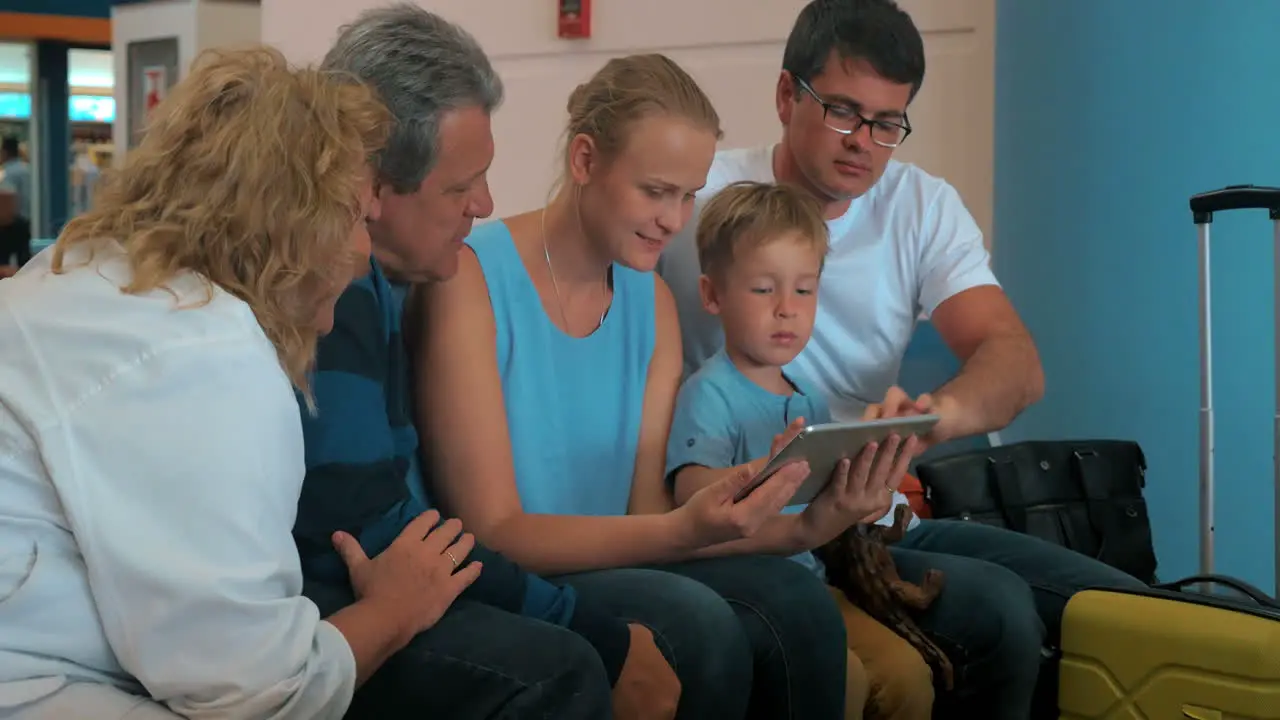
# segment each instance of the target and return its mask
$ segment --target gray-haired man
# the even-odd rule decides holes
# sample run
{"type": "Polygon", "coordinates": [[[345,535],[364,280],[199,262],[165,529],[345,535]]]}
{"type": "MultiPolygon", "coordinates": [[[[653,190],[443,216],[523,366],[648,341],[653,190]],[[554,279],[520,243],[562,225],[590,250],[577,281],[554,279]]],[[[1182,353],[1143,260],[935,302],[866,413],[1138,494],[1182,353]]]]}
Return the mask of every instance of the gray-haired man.
{"type": "MultiPolygon", "coordinates": [[[[377,210],[369,223],[374,255],[369,274],[351,285],[337,302],[333,331],[321,341],[312,386],[318,414],[302,413],[308,467],[294,532],[307,582],[304,590],[326,616],[355,601],[346,568],[329,541],[337,530],[355,537],[369,557],[383,552],[411,520],[429,508],[411,404],[410,361],[400,331],[405,292],[414,283],[446,280],[456,272],[459,252],[475,218],[487,217],[494,209],[485,177],[495,151],[489,117],[502,100],[502,84],[479,45],[465,31],[414,5],[397,5],[368,11],[344,29],[323,62],[327,69],[348,73],[375,88],[397,122],[387,148],[378,159],[377,210]]],[[[557,586],[526,572],[497,554],[478,547],[465,559],[482,561],[483,572],[435,626],[397,651],[356,694],[350,715],[384,718],[431,715],[452,718],[556,717],[565,720],[611,717],[612,710],[674,712],[680,684],[647,630],[592,607],[570,587],[557,586]]]]}

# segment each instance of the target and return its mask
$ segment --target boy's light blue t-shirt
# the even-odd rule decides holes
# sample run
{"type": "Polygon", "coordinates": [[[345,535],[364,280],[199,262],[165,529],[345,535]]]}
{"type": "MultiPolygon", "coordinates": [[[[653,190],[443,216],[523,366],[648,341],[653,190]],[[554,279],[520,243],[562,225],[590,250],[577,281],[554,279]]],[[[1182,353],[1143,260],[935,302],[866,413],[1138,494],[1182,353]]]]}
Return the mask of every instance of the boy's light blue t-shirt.
{"type": "MultiPolygon", "coordinates": [[[[826,401],[803,379],[790,374],[786,377],[797,390],[789,395],[779,395],[764,389],[744,376],[721,349],[683,383],[678,395],[668,444],[666,476],[669,483],[674,482],[674,471],[691,464],[714,468],[726,468],[769,455],[773,438],[798,417],[804,417],[806,425],[830,422],[831,417],[826,401]]],[[[791,557],[825,578],[825,571],[815,556],[807,551],[791,557]]],[[[803,511],[805,505],[787,507],[783,512],[794,513],[803,511]]]]}

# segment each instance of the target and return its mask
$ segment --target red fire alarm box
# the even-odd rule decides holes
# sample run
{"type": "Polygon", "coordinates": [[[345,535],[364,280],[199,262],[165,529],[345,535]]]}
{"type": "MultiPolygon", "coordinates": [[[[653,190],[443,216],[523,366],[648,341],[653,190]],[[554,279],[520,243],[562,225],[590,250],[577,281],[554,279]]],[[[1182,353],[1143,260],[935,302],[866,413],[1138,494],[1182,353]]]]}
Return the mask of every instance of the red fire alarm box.
{"type": "Polygon", "coordinates": [[[569,39],[583,39],[590,38],[591,0],[558,0],[558,37],[569,39]]]}

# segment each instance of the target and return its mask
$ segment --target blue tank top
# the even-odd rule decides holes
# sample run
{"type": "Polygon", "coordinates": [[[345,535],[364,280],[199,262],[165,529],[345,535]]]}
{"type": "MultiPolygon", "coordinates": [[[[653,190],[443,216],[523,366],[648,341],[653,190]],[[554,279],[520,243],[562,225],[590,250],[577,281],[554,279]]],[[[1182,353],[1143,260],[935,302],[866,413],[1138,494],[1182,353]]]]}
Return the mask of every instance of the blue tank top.
{"type": "Polygon", "coordinates": [[[589,336],[577,339],[566,334],[548,317],[505,223],[496,221],[475,228],[466,241],[477,256],[485,278],[496,325],[497,362],[502,385],[518,490],[525,513],[585,515],[615,515],[626,514],[641,426],[643,398],[655,340],[655,277],[613,265],[613,302],[601,325],[589,336]]]}

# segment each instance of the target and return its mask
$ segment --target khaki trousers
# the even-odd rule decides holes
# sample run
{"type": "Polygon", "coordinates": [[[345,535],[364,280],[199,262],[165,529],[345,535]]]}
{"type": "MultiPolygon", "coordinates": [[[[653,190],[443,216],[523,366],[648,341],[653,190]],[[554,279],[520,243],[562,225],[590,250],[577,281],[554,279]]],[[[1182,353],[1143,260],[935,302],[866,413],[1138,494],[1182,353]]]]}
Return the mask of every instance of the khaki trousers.
{"type": "Polygon", "coordinates": [[[930,720],[934,697],[932,671],[919,653],[903,638],[849,602],[840,590],[829,587],[842,615],[847,635],[848,659],[846,702],[846,720],[930,720]]]}

